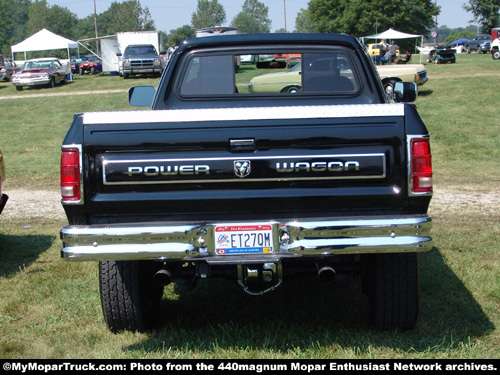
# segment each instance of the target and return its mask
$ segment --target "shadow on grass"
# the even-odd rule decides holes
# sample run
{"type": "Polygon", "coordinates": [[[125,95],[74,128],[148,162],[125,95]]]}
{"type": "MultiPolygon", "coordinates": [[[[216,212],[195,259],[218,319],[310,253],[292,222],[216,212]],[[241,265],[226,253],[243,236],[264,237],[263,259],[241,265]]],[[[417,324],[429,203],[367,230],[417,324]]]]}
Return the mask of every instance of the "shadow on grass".
{"type": "Polygon", "coordinates": [[[22,270],[37,260],[40,254],[50,248],[56,238],[55,236],[41,235],[8,235],[0,234],[0,277],[10,277],[21,270],[22,270]]]}
{"type": "Polygon", "coordinates": [[[259,297],[248,296],[233,282],[218,280],[202,280],[194,291],[188,291],[182,287],[168,287],[180,296],[177,300],[163,299],[163,321],[161,326],[150,334],[149,339],[128,347],[128,351],[145,351],[156,352],[170,348],[213,352],[230,350],[235,351],[264,350],[285,354],[295,349],[314,353],[327,347],[353,348],[359,355],[368,354],[376,347],[415,352],[426,352],[431,348],[436,351],[453,349],[467,343],[471,337],[478,337],[494,329],[494,325],[487,318],[469,291],[445,263],[438,249],[420,255],[420,317],[414,330],[406,332],[384,332],[375,330],[369,325],[367,300],[361,291],[359,278],[349,279],[333,285],[322,284],[316,277],[291,279],[285,279],[283,285],[275,291],[259,297]]]}
{"type": "Polygon", "coordinates": [[[419,90],[418,91],[418,96],[421,97],[425,97],[430,95],[433,94],[433,90],[429,89],[421,89],[419,90]]]}

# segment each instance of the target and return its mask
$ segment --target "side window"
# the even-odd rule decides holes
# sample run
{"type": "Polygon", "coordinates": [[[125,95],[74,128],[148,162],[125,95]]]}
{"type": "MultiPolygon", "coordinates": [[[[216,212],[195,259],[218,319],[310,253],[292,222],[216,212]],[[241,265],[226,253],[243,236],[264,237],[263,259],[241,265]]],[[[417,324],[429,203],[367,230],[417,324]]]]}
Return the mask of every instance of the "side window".
{"type": "Polygon", "coordinates": [[[219,56],[204,56],[194,57],[190,60],[183,79],[180,92],[183,95],[224,95],[236,93],[234,78],[234,59],[233,55],[221,55],[219,56]]]}

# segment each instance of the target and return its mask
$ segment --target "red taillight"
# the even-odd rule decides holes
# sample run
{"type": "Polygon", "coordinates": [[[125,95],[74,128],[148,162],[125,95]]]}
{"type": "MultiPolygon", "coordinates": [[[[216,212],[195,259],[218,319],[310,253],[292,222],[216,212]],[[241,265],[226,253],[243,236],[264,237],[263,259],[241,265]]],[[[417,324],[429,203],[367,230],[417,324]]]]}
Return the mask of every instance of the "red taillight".
{"type": "Polygon", "coordinates": [[[62,149],[61,162],[61,195],[63,201],[78,201],[81,199],[80,182],[80,159],[79,150],[76,148],[68,148],[62,149]]]}
{"type": "Polygon", "coordinates": [[[411,151],[410,149],[411,167],[411,191],[414,193],[432,193],[432,169],[430,145],[429,139],[425,138],[413,138],[410,143],[411,151]]]}

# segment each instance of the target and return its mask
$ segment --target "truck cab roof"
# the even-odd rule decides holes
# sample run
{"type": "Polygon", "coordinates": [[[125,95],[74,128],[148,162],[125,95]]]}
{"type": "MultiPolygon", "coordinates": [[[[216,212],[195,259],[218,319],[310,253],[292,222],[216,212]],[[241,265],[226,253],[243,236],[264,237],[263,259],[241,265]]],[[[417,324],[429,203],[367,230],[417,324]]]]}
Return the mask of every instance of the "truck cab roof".
{"type": "Polygon", "coordinates": [[[246,44],[265,43],[275,43],[298,44],[321,43],[329,44],[330,43],[348,45],[354,48],[363,48],[357,38],[344,34],[330,34],[308,33],[276,33],[272,34],[240,34],[220,35],[188,39],[182,42],[179,47],[179,53],[186,49],[196,47],[203,47],[211,45],[232,44],[237,44],[241,46],[246,44]]]}

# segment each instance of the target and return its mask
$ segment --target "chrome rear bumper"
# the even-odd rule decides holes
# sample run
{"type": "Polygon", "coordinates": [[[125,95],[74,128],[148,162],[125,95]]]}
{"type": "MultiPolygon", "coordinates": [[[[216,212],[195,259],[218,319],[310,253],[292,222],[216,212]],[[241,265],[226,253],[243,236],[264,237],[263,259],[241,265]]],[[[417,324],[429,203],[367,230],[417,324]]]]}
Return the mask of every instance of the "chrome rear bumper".
{"type": "MultiPolygon", "coordinates": [[[[432,248],[432,240],[430,234],[432,224],[430,216],[425,215],[416,216],[356,218],[316,221],[258,223],[273,225],[274,252],[248,255],[216,255],[214,227],[225,223],[192,225],[129,224],[77,226],[67,226],[60,231],[63,244],[61,256],[67,260],[84,261],[123,260],[156,260],[179,259],[190,260],[203,259],[209,262],[220,263],[239,263],[252,260],[275,261],[285,257],[305,255],[338,254],[355,254],[385,252],[418,252],[427,251],[432,248]]],[[[228,225],[244,225],[255,223],[240,223],[227,223],[228,225]]]]}

